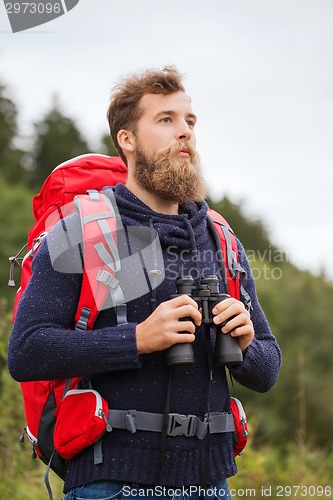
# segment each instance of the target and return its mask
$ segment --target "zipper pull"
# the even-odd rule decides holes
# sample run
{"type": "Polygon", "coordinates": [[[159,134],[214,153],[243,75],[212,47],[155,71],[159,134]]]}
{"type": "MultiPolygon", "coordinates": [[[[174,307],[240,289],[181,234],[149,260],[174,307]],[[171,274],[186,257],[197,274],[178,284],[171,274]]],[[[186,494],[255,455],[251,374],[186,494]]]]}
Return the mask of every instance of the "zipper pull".
{"type": "Polygon", "coordinates": [[[242,430],[242,435],[244,438],[248,437],[248,433],[246,429],[245,428],[246,420],[243,418],[241,418],[241,423],[243,431],[242,430]]]}
{"type": "Polygon", "coordinates": [[[20,257],[20,254],[24,251],[28,244],[26,243],[19,251],[15,256],[13,256],[9,257],[10,265],[10,273],[8,284],[9,287],[15,287],[14,272],[14,268],[17,267],[21,266],[21,261],[22,263],[23,258],[20,257]]]}
{"type": "MultiPolygon", "coordinates": [[[[22,429],[22,433],[19,439],[20,443],[24,443],[25,441],[25,434],[27,434],[28,436],[27,429],[26,427],[22,429]]],[[[38,455],[37,456],[36,447],[36,443],[32,444],[32,458],[35,459],[36,459],[38,455]]]]}
{"type": "Polygon", "coordinates": [[[98,413],[101,418],[103,418],[104,421],[106,425],[106,430],[107,432],[111,432],[112,430],[112,428],[108,421],[108,420],[102,408],[100,408],[98,413]]]}
{"type": "Polygon", "coordinates": [[[20,444],[21,443],[24,443],[25,441],[25,434],[27,433],[27,429],[25,428],[23,428],[22,431],[22,433],[19,439],[20,444]]]}

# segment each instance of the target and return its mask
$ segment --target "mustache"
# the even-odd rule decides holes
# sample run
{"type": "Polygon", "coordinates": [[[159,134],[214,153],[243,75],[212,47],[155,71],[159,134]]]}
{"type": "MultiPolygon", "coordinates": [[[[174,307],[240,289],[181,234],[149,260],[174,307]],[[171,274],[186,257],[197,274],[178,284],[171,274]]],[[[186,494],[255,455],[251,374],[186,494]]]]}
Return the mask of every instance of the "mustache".
{"type": "Polygon", "coordinates": [[[190,156],[192,160],[196,158],[197,157],[197,153],[193,145],[185,141],[180,141],[180,142],[168,147],[161,149],[157,151],[157,155],[162,156],[175,155],[182,151],[182,150],[186,150],[190,156]]]}

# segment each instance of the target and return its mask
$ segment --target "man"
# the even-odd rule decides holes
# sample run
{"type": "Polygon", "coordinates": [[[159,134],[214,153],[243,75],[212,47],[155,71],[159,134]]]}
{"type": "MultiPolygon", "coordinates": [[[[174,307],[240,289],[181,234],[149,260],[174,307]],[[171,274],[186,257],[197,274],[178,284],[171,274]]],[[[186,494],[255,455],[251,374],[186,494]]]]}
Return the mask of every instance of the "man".
{"type": "MultiPolygon", "coordinates": [[[[118,325],[113,308],[101,310],[93,330],[86,333],[73,331],[73,321],[81,284],[81,277],[75,263],[75,251],[64,252],[62,259],[68,263],[73,261],[73,273],[63,273],[55,270],[50,258],[49,248],[57,239],[59,227],[55,226],[34,259],[33,276],[19,307],[9,346],[8,358],[10,372],[15,379],[20,381],[81,376],[89,378],[93,386],[108,402],[110,408],[118,410],[136,410],[160,415],[164,413],[170,379],[167,412],[180,415],[195,415],[202,420],[207,412],[230,413],[230,399],[224,367],[210,365],[206,353],[209,339],[201,325],[202,314],[197,302],[186,294],[171,298],[176,292],[175,276],[192,275],[197,286],[201,278],[217,273],[221,292],[226,292],[219,272],[215,240],[207,226],[207,204],[203,201],[206,191],[195,146],[196,117],[177,70],[173,67],[158,71],[148,71],[128,77],[115,87],[108,113],[111,135],[118,150],[128,167],[128,178],[126,186],[119,184],[114,188],[114,195],[124,228],[152,228],[157,231],[163,253],[165,278],[158,287],[130,302],[127,306],[128,323],[118,325]],[[192,344],[195,360],[193,365],[173,366],[169,372],[166,361],[166,350],[174,344],[192,344]]],[[[164,437],[161,460],[161,433],[141,429],[132,434],[126,430],[115,429],[103,437],[103,463],[95,466],[93,447],[89,447],[70,460],[65,485],[66,499],[83,498],[87,499],[128,498],[152,494],[158,485],[174,491],[182,487],[208,486],[222,498],[231,498],[226,479],[237,472],[233,454],[233,438],[231,432],[217,432],[203,439],[181,435],[164,437]]],[[[213,310],[215,326],[223,324],[222,332],[238,338],[244,363],[230,368],[236,380],[248,388],[261,392],[269,390],[277,380],[281,359],[279,348],[256,297],[254,280],[242,246],[238,241],[240,264],[248,274],[243,285],[251,300],[251,311],[247,310],[242,301],[228,298],[218,303],[213,310]]],[[[67,222],[67,231],[78,232],[78,219],[72,216],[67,222]]]]}

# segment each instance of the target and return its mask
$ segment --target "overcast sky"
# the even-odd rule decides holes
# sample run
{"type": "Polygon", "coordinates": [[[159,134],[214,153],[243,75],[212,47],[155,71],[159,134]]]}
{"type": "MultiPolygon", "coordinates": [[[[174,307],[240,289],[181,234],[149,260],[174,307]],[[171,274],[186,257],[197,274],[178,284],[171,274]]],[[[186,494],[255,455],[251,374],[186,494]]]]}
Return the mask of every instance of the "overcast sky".
{"type": "Polygon", "coordinates": [[[283,248],[293,263],[317,273],[324,268],[333,281],[333,236],[332,231],[333,195],[333,0],[169,0],[164,2],[157,0],[80,0],[79,4],[65,15],[51,22],[25,32],[12,34],[3,1],[0,5],[0,81],[8,87],[11,96],[18,106],[22,134],[31,135],[33,122],[41,118],[50,107],[53,96],[57,95],[63,112],[74,119],[92,146],[96,147],[101,136],[108,131],[105,115],[111,89],[120,76],[138,69],[175,64],[186,77],[185,84],[198,118],[197,143],[212,198],[218,199],[227,194],[235,202],[243,201],[248,215],[261,219],[268,229],[273,243],[283,248]]]}

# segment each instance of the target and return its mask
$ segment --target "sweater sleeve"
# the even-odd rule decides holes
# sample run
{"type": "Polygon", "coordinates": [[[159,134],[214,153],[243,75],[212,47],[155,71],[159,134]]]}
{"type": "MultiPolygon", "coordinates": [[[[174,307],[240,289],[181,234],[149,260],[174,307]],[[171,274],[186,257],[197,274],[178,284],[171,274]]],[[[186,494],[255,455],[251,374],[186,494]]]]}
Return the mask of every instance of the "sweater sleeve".
{"type": "Polygon", "coordinates": [[[243,283],[244,288],[250,296],[252,305],[251,318],[254,328],[255,336],[251,343],[244,354],[244,360],[242,364],[231,368],[231,372],[235,379],[244,386],[258,392],[267,392],[273,387],[277,380],[279,374],[281,363],[281,352],[276,339],[272,333],[266,317],[260,305],[256,292],[255,280],[243,247],[238,240],[239,255],[240,263],[246,272],[246,277],[243,283]]]}
{"type": "MultiPolygon", "coordinates": [[[[99,327],[91,331],[73,330],[73,323],[82,284],[80,245],[74,244],[62,252],[57,259],[51,258],[52,253],[51,248],[55,248],[60,238],[60,223],[50,231],[33,260],[32,277],[20,301],[10,338],[8,350],[8,369],[13,378],[19,381],[61,379],[79,376],[90,376],[111,371],[140,368],[140,358],[137,352],[135,333],[136,324],[132,323],[116,326],[105,326],[111,322],[97,320],[99,327]]],[[[69,226],[74,225],[74,229],[78,232],[78,220],[69,221],[69,226]]],[[[103,310],[100,316],[106,317],[107,312],[103,310]]]]}

